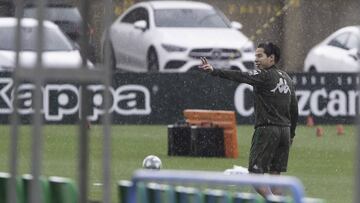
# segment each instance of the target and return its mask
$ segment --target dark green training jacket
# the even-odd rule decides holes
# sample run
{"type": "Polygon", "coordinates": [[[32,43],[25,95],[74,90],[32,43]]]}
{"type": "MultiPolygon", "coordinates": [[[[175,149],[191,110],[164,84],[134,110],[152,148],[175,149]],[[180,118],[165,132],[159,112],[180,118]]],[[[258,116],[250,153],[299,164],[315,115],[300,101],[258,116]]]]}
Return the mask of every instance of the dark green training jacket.
{"type": "Polygon", "coordinates": [[[291,131],[291,137],[295,137],[295,132],[298,116],[298,108],[294,85],[291,79],[286,72],[280,70],[274,66],[267,69],[260,69],[249,72],[243,72],[231,70],[225,70],[215,69],[211,73],[212,75],[231,80],[241,83],[245,83],[253,86],[254,88],[255,128],[259,126],[268,126],[272,125],[279,126],[289,126],[291,131]]]}

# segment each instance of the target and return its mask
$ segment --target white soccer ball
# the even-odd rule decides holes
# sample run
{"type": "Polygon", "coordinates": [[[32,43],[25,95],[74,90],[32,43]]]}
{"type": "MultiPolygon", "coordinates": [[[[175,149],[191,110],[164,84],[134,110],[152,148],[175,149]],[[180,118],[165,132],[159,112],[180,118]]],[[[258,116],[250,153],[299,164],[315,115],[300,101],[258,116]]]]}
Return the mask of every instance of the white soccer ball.
{"type": "Polygon", "coordinates": [[[143,165],[142,163],[143,168],[147,169],[151,169],[160,170],[162,166],[162,162],[161,162],[160,158],[154,155],[150,155],[146,157],[145,158],[143,161],[143,165]]]}

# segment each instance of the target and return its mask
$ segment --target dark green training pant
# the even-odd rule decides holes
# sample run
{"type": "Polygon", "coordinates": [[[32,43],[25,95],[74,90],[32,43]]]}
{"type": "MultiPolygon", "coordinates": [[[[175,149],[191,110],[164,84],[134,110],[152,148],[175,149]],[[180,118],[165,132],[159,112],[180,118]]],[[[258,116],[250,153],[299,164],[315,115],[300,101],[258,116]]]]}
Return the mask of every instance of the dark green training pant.
{"type": "Polygon", "coordinates": [[[256,128],[252,139],[252,143],[250,151],[249,164],[248,170],[252,173],[258,173],[281,172],[286,172],[288,160],[290,144],[290,127],[272,126],[262,126],[256,128]]]}

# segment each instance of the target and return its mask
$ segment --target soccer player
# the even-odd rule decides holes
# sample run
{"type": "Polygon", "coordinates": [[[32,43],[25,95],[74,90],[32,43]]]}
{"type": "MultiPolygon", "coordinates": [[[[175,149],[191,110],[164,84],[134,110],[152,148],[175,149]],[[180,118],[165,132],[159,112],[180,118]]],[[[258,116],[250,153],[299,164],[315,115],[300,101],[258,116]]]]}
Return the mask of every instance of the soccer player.
{"type": "MultiPolygon", "coordinates": [[[[286,72],[281,70],[275,66],[278,62],[280,58],[280,49],[274,43],[260,43],[255,52],[255,62],[257,69],[249,72],[243,72],[232,70],[228,70],[218,69],[210,64],[205,57],[201,58],[202,64],[198,67],[214,76],[216,76],[241,83],[246,83],[253,86],[254,90],[255,124],[255,129],[252,140],[250,152],[248,169],[250,173],[262,174],[267,173],[279,176],[282,171],[286,173],[290,146],[294,140],[298,116],[298,108],[294,85],[291,79],[286,72]]],[[[264,187],[255,188],[259,194],[266,198],[271,195],[280,195],[281,192],[275,188],[264,187]]]]}

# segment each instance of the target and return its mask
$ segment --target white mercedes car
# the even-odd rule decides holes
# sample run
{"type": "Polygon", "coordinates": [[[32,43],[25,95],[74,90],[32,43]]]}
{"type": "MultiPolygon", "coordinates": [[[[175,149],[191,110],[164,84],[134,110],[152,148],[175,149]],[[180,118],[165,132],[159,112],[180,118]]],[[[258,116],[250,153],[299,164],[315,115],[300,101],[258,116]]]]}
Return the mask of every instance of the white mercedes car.
{"type": "MultiPolygon", "coordinates": [[[[109,35],[111,47],[110,55],[112,68],[135,72],[186,72],[197,67],[200,63],[200,56],[208,57],[209,62],[220,68],[235,69],[243,71],[247,71],[254,68],[255,51],[253,42],[238,30],[243,26],[237,22],[231,22],[224,16],[222,12],[210,5],[205,3],[189,1],[148,1],[135,4],[122,14],[111,26],[109,31],[109,35]]],[[[105,53],[103,48],[102,52],[105,53]]]]}
{"type": "Polygon", "coordinates": [[[338,30],[332,34],[323,41],[311,49],[306,58],[304,64],[304,71],[307,72],[360,72],[360,26],[348,26],[350,27],[345,27],[338,30]]]}
{"type": "MultiPolygon", "coordinates": [[[[79,51],[76,47],[65,35],[59,28],[57,25],[49,21],[44,21],[43,25],[44,25],[43,47],[42,62],[43,66],[47,68],[80,68],[82,63],[82,59],[79,51]]],[[[0,18],[0,71],[11,71],[15,68],[16,58],[16,42],[15,44],[17,20],[16,18],[0,18]]],[[[36,19],[28,18],[23,18],[21,21],[21,50],[19,56],[19,65],[23,68],[34,68],[37,62],[37,45],[38,47],[37,38],[38,38],[37,33],[38,22],[36,19]]],[[[88,61],[88,67],[93,67],[92,63],[88,61]]]]}

